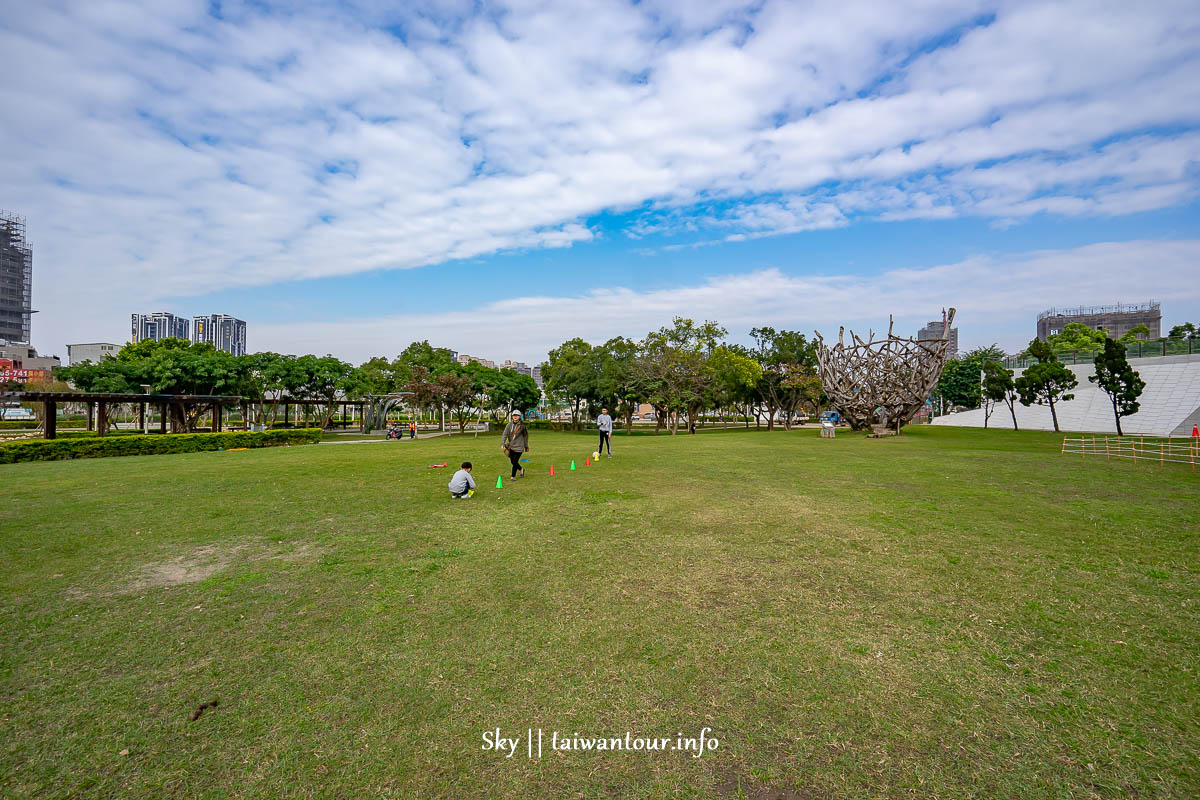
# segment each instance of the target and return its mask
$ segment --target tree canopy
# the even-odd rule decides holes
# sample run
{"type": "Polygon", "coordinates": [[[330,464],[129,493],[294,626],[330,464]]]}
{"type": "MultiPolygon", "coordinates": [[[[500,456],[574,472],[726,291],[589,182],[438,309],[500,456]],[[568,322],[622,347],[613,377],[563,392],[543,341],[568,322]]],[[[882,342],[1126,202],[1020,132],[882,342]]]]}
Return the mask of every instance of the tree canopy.
{"type": "Polygon", "coordinates": [[[1145,387],[1145,382],[1129,363],[1124,346],[1110,339],[1106,341],[1102,353],[1097,354],[1094,360],[1095,374],[1090,376],[1088,380],[1098,385],[1109,397],[1112,405],[1115,419],[1117,434],[1123,435],[1121,418],[1137,412],[1140,406],[1138,399],[1145,387]]]}

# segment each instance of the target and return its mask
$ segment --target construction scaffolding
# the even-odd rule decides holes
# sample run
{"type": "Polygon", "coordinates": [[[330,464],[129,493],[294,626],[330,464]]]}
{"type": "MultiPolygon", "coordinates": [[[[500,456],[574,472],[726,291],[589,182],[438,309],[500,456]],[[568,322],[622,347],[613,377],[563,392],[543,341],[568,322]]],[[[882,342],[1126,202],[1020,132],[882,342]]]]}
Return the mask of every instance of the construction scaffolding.
{"type": "Polygon", "coordinates": [[[0,341],[17,342],[27,342],[31,341],[32,287],[32,251],[26,239],[26,219],[20,215],[0,210],[0,341]]]}

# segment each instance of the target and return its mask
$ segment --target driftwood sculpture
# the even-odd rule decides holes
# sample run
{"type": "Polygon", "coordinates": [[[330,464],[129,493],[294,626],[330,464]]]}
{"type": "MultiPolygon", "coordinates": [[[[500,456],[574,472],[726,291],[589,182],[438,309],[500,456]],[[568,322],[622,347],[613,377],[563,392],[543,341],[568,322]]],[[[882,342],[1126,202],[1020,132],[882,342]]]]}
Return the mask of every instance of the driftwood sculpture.
{"type": "Polygon", "coordinates": [[[899,338],[892,333],[893,321],[889,318],[888,338],[876,340],[872,330],[866,342],[850,331],[851,345],[844,342],[845,327],[839,329],[838,344],[827,348],[820,333],[815,332],[819,343],[817,356],[823,388],[835,407],[856,431],[871,429],[899,432],[901,426],[907,424],[926,402],[940,377],[947,359],[950,333],[956,309],[950,308],[948,314],[944,310],[942,338],[936,339],[899,338]]]}

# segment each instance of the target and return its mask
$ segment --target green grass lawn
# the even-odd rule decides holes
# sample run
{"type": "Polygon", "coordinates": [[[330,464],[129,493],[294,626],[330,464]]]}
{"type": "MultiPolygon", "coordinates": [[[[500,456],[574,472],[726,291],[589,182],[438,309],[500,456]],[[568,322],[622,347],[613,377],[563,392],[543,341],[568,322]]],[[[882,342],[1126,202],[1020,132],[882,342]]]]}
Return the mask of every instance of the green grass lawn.
{"type": "Polygon", "coordinates": [[[616,458],[585,468],[592,436],[533,432],[528,478],[493,489],[505,461],[495,436],[0,465],[0,612],[2,616],[0,794],[6,797],[683,798],[1194,798],[1200,795],[1200,613],[1197,546],[1200,469],[1060,457],[1060,437],[1038,433],[920,427],[888,440],[746,431],[616,439],[616,458]],[[696,738],[705,727],[719,744],[707,752],[550,752],[550,736],[696,738]],[[472,459],[480,490],[471,501],[451,501],[445,488],[454,465],[472,459]],[[483,750],[485,730],[522,740],[514,757],[483,750]],[[524,739],[529,728],[545,732],[543,756],[529,759],[524,739]],[[220,700],[192,722],[198,703],[220,700]]]}

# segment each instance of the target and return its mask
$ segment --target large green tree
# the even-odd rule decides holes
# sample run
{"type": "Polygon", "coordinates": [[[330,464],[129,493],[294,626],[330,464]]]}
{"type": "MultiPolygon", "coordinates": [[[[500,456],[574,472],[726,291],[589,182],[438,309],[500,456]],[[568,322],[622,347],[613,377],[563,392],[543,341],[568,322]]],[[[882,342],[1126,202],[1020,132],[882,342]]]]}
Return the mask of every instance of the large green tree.
{"type": "Polygon", "coordinates": [[[614,337],[593,350],[599,364],[597,388],[597,402],[610,408],[614,415],[624,419],[627,433],[632,433],[632,418],[645,394],[644,387],[639,379],[638,369],[639,343],[624,337],[614,337]]]}
{"type": "Polygon", "coordinates": [[[456,364],[449,349],[433,347],[427,340],[412,343],[401,352],[393,363],[392,368],[398,382],[402,383],[406,381],[412,368],[419,366],[423,367],[432,375],[438,375],[449,371],[456,364]]]}
{"type": "MultiPolygon", "coordinates": [[[[146,340],[126,345],[115,357],[105,359],[91,369],[68,368],[62,377],[85,391],[108,391],[141,392],[142,385],[149,385],[151,393],[166,394],[218,395],[244,395],[253,389],[249,364],[243,359],[222,351],[207,343],[192,343],[182,339],[169,338],[156,341],[146,340]]],[[[187,411],[181,401],[168,404],[172,430],[176,432],[191,430],[199,418],[210,410],[212,406],[194,405],[187,411]]]]}
{"type": "Polygon", "coordinates": [[[1124,346],[1129,346],[1148,339],[1151,333],[1149,328],[1145,323],[1140,323],[1133,327],[1120,337],[1117,341],[1124,346]]]}
{"type": "Polygon", "coordinates": [[[580,338],[576,337],[551,350],[548,355],[548,359],[542,366],[542,373],[547,392],[559,395],[566,400],[571,412],[572,428],[578,431],[581,411],[589,400],[597,399],[600,391],[597,359],[592,352],[592,345],[580,338]]]}
{"type": "MultiPolygon", "coordinates": [[[[1010,410],[1014,430],[1018,429],[1017,420],[1015,414],[1015,405],[1019,398],[1013,377],[1013,371],[1006,368],[998,361],[989,359],[984,361],[982,389],[983,396],[991,403],[1004,403],[1010,410]]],[[[985,407],[985,428],[990,413],[985,407]]]]}
{"type": "Polygon", "coordinates": [[[1053,351],[1060,353],[1065,352],[1093,352],[1102,348],[1108,335],[1104,329],[1093,329],[1084,323],[1067,323],[1059,333],[1048,336],[1047,341],[1053,351]]]}
{"type": "Polygon", "coordinates": [[[791,421],[803,402],[816,400],[819,405],[820,382],[817,376],[816,341],[809,342],[803,334],[796,331],[778,330],[771,327],[755,327],[749,333],[756,344],[750,355],[761,365],[761,374],[756,386],[760,402],[766,409],[768,430],[773,430],[776,414],[783,413],[786,428],[790,429],[791,421]]]}
{"type": "Polygon", "coordinates": [[[698,324],[689,318],[675,317],[672,325],[651,333],[643,340],[638,369],[647,391],[648,400],[660,411],[656,416],[661,427],[663,414],[670,415],[673,421],[670,432],[677,434],[680,415],[687,414],[690,430],[694,429],[695,417],[704,405],[706,394],[716,375],[712,357],[727,331],[717,323],[708,321],[698,324]]]}
{"type": "Polygon", "coordinates": [[[947,406],[960,406],[968,408],[980,407],[983,398],[981,392],[981,376],[984,364],[987,360],[1002,361],[1006,354],[995,344],[988,346],[978,347],[947,361],[934,392],[947,406]]]}
{"type": "Polygon", "coordinates": [[[1121,418],[1137,412],[1140,406],[1138,399],[1145,387],[1145,382],[1129,363],[1124,346],[1110,339],[1105,342],[1104,351],[1097,354],[1094,360],[1095,374],[1090,376],[1088,380],[1098,385],[1109,397],[1113,408],[1117,434],[1123,435],[1121,418]]]}
{"type": "Polygon", "coordinates": [[[1051,411],[1054,428],[1056,432],[1060,431],[1056,410],[1056,403],[1073,399],[1075,394],[1069,392],[1076,387],[1078,383],[1075,374],[1056,359],[1051,345],[1036,339],[1031,341],[1028,350],[1039,361],[1025,369],[1022,375],[1015,380],[1015,387],[1020,397],[1020,402],[1027,407],[1033,404],[1048,405],[1051,411]]]}
{"type": "Polygon", "coordinates": [[[1200,331],[1200,324],[1187,322],[1173,326],[1168,333],[1168,337],[1173,338],[1190,339],[1196,336],[1200,331]]]}
{"type": "MultiPolygon", "coordinates": [[[[732,407],[735,411],[739,405],[753,403],[757,396],[757,388],[762,378],[763,371],[759,362],[749,356],[745,348],[728,345],[721,345],[715,349],[711,358],[711,363],[715,377],[710,387],[710,407],[717,409],[728,409],[732,407]]],[[[799,379],[798,375],[792,379],[799,379]]]]}

